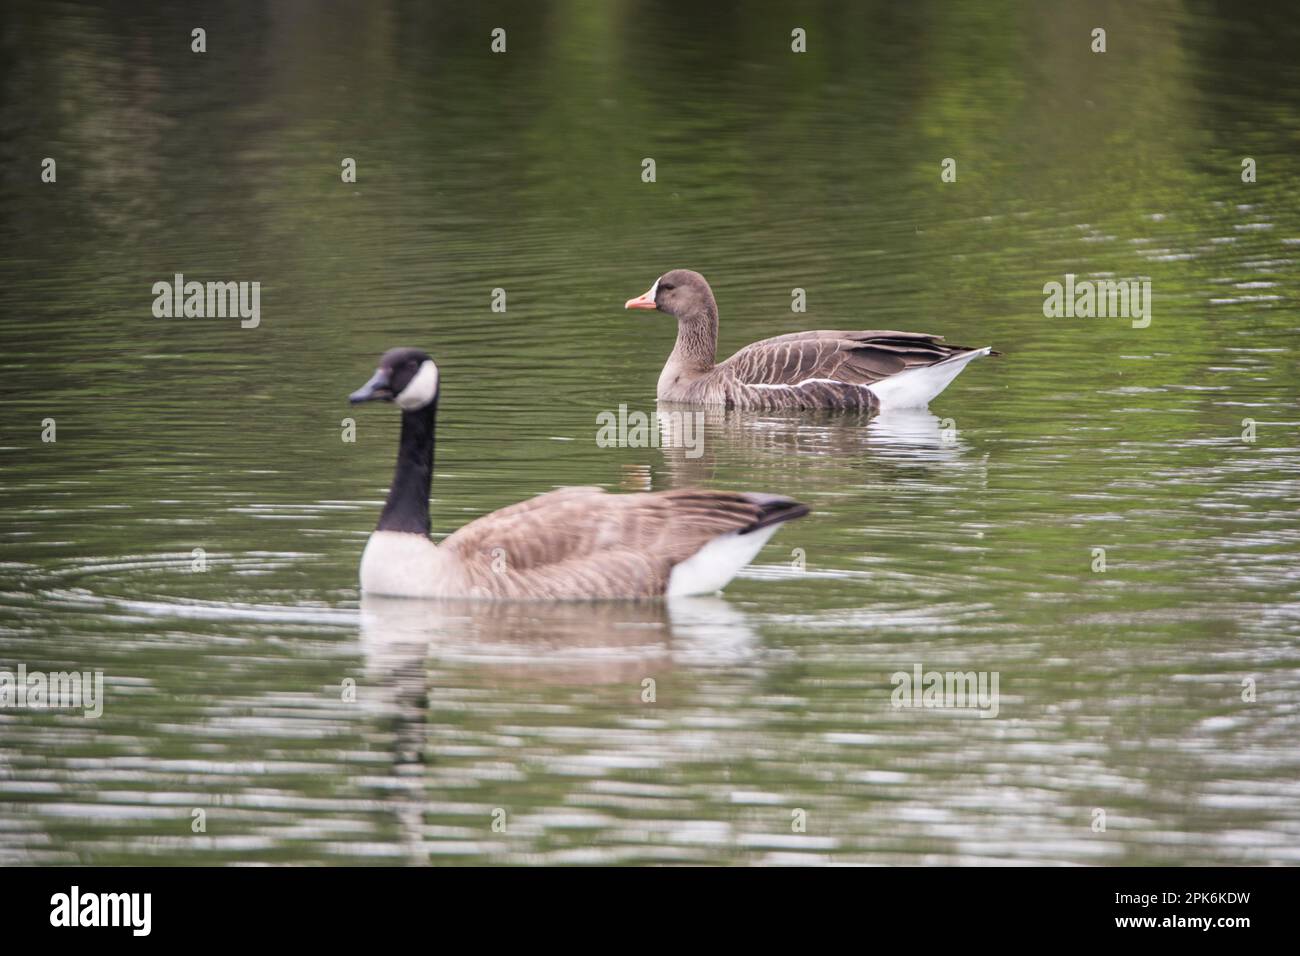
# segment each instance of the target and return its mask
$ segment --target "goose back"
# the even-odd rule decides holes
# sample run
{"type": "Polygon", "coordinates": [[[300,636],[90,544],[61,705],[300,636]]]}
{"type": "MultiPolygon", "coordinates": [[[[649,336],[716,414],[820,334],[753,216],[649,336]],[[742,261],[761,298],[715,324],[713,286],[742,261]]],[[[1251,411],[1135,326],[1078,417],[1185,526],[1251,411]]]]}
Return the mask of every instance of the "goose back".
{"type": "Polygon", "coordinates": [[[807,508],[784,497],[688,489],[653,493],[611,495],[596,487],[562,488],[472,521],[441,544],[457,557],[474,587],[498,597],[565,597],[577,594],[603,598],[663,595],[674,567],[691,558],[714,539],[731,534],[749,534],[807,513],[807,508]]]}

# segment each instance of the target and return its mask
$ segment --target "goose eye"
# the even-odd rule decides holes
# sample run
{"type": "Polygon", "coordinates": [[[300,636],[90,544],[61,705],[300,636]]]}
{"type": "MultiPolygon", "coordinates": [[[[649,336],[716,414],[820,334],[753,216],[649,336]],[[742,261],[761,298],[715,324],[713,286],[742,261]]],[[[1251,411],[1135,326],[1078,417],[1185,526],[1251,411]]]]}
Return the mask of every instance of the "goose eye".
{"type": "Polygon", "coordinates": [[[659,286],[660,290],[665,291],[672,291],[675,287],[674,285],[661,282],[659,286]]]}

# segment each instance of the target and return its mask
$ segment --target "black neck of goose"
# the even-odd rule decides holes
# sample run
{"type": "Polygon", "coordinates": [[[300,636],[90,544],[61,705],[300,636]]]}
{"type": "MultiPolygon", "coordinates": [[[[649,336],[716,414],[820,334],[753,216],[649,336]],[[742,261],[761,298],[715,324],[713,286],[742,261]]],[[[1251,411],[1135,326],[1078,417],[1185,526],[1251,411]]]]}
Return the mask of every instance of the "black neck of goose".
{"type": "Polygon", "coordinates": [[[426,406],[416,410],[403,412],[398,454],[392,484],[376,530],[412,533],[426,535],[430,534],[429,501],[434,452],[437,397],[426,406]]]}

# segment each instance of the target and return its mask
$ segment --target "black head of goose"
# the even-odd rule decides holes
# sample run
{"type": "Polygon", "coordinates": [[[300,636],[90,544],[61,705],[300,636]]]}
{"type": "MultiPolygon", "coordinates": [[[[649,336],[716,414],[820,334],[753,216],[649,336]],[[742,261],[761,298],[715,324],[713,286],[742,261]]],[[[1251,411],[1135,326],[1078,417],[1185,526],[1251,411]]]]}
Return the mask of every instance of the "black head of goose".
{"type": "Polygon", "coordinates": [[[723,588],[783,523],[809,513],[806,505],[779,495],[687,489],[635,494],[609,494],[597,487],[563,487],[477,518],[435,545],[430,538],[429,500],[441,375],[432,358],[418,349],[400,348],[385,352],[371,380],[349,397],[353,404],[375,400],[391,401],[403,411],[395,473],[383,511],[361,557],[360,582],[363,591],[394,596],[555,600],[659,597],[711,593],[723,588]]]}
{"type": "Polygon", "coordinates": [[[883,330],[796,332],[752,343],[721,363],[715,364],[719,314],[712,290],[702,274],[681,268],[661,275],[644,295],[626,301],[625,309],[663,312],[677,318],[677,342],[659,378],[657,393],[659,400],[768,410],[806,408],[877,410],[926,406],[974,358],[995,353],[992,349],[946,345],[940,335],[883,330]]]}

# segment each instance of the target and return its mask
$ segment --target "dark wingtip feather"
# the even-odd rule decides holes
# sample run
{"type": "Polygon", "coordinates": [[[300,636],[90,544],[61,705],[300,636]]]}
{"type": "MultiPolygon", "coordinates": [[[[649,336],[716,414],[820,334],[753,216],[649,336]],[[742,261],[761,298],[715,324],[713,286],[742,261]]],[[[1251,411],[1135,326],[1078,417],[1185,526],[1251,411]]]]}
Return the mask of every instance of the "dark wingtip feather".
{"type": "Polygon", "coordinates": [[[811,513],[809,506],[790,498],[777,495],[754,493],[748,493],[744,497],[759,507],[759,514],[756,520],[739,531],[740,534],[746,534],[759,529],[799,518],[811,513]]]}

